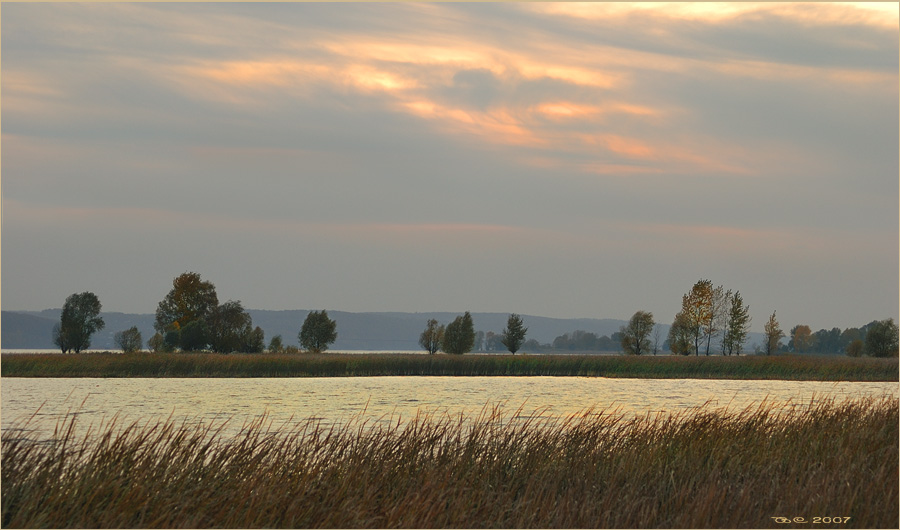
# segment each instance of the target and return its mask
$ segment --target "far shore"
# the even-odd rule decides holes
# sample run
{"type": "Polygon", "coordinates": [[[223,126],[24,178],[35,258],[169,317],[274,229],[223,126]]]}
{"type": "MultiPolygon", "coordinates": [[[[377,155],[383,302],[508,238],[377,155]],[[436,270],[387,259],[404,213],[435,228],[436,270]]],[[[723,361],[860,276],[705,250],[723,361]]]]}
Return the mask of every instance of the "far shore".
{"type": "Polygon", "coordinates": [[[900,366],[897,358],[790,355],[764,356],[683,356],[662,355],[638,356],[591,354],[471,354],[461,355],[406,353],[238,354],[189,353],[134,353],[104,352],[62,355],[45,353],[4,353],[0,359],[1,377],[99,377],[122,378],[201,377],[221,378],[236,377],[349,377],[372,376],[557,376],[580,377],[843,381],[900,382],[900,366]]]}

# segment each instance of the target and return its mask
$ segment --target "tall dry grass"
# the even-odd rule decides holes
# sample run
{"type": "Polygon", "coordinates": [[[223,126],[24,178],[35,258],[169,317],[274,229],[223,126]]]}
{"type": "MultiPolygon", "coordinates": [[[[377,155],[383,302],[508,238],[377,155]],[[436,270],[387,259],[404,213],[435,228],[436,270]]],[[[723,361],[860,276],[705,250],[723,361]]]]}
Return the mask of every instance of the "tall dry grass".
{"type": "Polygon", "coordinates": [[[216,428],[169,422],[103,426],[90,436],[74,439],[74,418],[61,425],[52,444],[7,437],[2,440],[2,527],[242,527],[420,527],[552,527],[673,528],[808,527],[812,524],[778,524],[771,517],[852,517],[848,523],[815,526],[837,528],[897,528],[898,522],[898,399],[886,397],[837,403],[830,401],[798,409],[782,409],[770,404],[731,413],[702,408],[688,413],[633,418],[609,411],[590,411],[564,419],[487,410],[475,419],[424,415],[404,424],[354,422],[329,428],[312,421],[274,428],[259,420],[233,437],[216,428]]]}
{"type": "Polygon", "coordinates": [[[377,354],[284,354],[135,353],[131,354],[89,354],[69,355],[47,354],[7,354],[2,356],[2,377],[322,377],[406,375],[465,376],[592,376],[646,378],[701,378],[878,381],[898,381],[900,366],[896,358],[855,358],[836,356],[698,356],[549,355],[455,355],[377,354]]]}

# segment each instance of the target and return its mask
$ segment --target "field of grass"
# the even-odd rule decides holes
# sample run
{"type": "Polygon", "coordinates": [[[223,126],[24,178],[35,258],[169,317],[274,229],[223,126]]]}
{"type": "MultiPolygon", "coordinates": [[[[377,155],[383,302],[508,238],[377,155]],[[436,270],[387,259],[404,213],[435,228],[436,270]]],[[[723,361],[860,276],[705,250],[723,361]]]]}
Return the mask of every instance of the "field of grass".
{"type": "Polygon", "coordinates": [[[91,353],[75,355],[41,354],[4,354],[0,363],[1,377],[326,377],[412,375],[463,376],[594,376],[636,378],[689,378],[848,381],[898,381],[898,359],[885,359],[830,356],[689,356],[527,355],[461,355],[371,354],[262,354],[158,353],[106,354],[91,353]]]}
{"type": "Polygon", "coordinates": [[[653,528],[898,528],[898,494],[898,399],[886,397],[814,404],[802,409],[780,409],[771,404],[730,412],[701,409],[678,414],[630,418],[607,411],[590,411],[561,420],[520,412],[505,417],[494,408],[475,418],[421,416],[404,426],[358,423],[326,428],[312,421],[274,428],[262,421],[244,427],[238,436],[226,436],[217,428],[169,422],[103,426],[91,436],[75,440],[72,419],[60,426],[55,442],[36,443],[5,436],[2,441],[2,527],[168,528],[360,527],[465,528],[495,527],[516,528],[653,528]],[[775,517],[806,520],[786,525],[775,517]],[[832,518],[850,518],[836,525],[832,518]]]}

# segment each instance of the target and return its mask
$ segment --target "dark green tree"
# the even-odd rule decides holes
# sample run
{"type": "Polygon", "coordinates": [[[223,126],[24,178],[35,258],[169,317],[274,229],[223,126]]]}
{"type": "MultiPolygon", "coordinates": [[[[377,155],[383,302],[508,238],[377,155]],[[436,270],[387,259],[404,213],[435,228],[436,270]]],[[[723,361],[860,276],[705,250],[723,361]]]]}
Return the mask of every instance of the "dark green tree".
{"type": "Polygon", "coordinates": [[[162,334],[183,328],[191,322],[198,320],[208,321],[209,317],[218,306],[218,300],[215,287],[211,282],[201,280],[200,274],[192,272],[187,272],[173,279],[173,287],[163,300],[158,304],[154,328],[162,334]]]}
{"type": "Polygon", "coordinates": [[[525,341],[525,338],[528,328],[524,326],[524,322],[520,315],[514,313],[509,315],[506,327],[502,332],[501,338],[501,342],[508,350],[511,354],[515,354],[521,347],[525,341]]]}
{"type": "Polygon", "coordinates": [[[749,306],[744,304],[739,291],[736,291],[730,298],[730,306],[728,309],[724,332],[723,347],[723,354],[729,355],[741,353],[749,333],[751,318],[749,314],[749,306]]]}
{"type": "Polygon", "coordinates": [[[218,353],[227,353],[244,351],[247,336],[252,332],[252,320],[250,316],[243,308],[240,301],[233,301],[229,300],[216,308],[209,317],[209,340],[212,350],[218,353]]]}
{"type": "Polygon", "coordinates": [[[205,319],[198,319],[188,323],[178,331],[178,343],[183,351],[201,351],[207,349],[210,343],[210,333],[208,325],[205,319]]]}
{"type": "Polygon", "coordinates": [[[419,344],[430,354],[434,354],[440,349],[443,339],[445,331],[445,327],[443,325],[439,325],[437,319],[429,319],[427,322],[426,328],[419,337],[419,344]]]}
{"type": "Polygon", "coordinates": [[[894,357],[898,356],[898,326],[892,318],[870,323],[866,332],[864,343],[864,353],[870,356],[877,357],[894,357]]]}
{"type": "Polygon", "coordinates": [[[90,338],[92,334],[102,329],[105,324],[103,320],[99,315],[101,311],[101,304],[95,294],[90,292],[84,292],[79,294],[73,294],[66,298],[62,311],[60,323],[56,324],[53,329],[53,342],[61,349],[64,354],[70,351],[78,353],[90,347],[90,338]]]}
{"type": "Polygon", "coordinates": [[[640,355],[652,349],[650,339],[650,335],[653,330],[654,325],[654,321],[652,313],[643,311],[637,311],[631,318],[628,324],[621,328],[622,337],[621,344],[625,353],[632,355],[640,355]]]}
{"type": "Polygon", "coordinates": [[[142,335],[136,326],[132,326],[132,327],[124,331],[117,332],[114,336],[114,343],[125,353],[131,353],[140,351],[143,345],[142,335]]]}
{"type": "Polygon", "coordinates": [[[694,345],[694,339],[696,335],[695,328],[689,317],[680,311],[676,316],[670,328],[667,341],[671,352],[678,355],[689,355],[695,352],[694,345]]]}
{"type": "Polygon", "coordinates": [[[301,347],[313,353],[320,353],[328,349],[329,345],[337,339],[336,322],[329,318],[326,311],[313,311],[308,314],[303,324],[298,336],[301,347]]]}
{"type": "Polygon", "coordinates": [[[261,327],[257,326],[243,338],[243,344],[240,351],[244,353],[261,353],[265,350],[264,333],[261,327]]]}
{"type": "Polygon", "coordinates": [[[464,315],[458,317],[452,322],[446,326],[442,346],[443,351],[450,354],[463,354],[471,351],[474,344],[475,333],[474,328],[474,324],[470,314],[467,310],[464,315]]]}

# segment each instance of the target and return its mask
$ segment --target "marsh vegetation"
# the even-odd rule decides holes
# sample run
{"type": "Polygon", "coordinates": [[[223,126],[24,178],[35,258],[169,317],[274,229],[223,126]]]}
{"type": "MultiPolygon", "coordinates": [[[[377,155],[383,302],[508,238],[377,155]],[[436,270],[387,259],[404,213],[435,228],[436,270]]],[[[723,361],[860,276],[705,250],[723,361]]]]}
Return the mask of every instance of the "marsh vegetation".
{"type": "Polygon", "coordinates": [[[114,421],[83,436],[75,436],[74,416],[61,424],[52,443],[35,443],[22,436],[2,438],[2,521],[4,527],[196,527],[343,527],[517,527],[703,528],[781,527],[773,517],[850,517],[849,528],[893,528],[898,526],[898,399],[885,397],[784,408],[769,402],[734,412],[701,408],[683,413],[628,417],[604,410],[590,410],[561,419],[520,411],[509,414],[490,408],[473,418],[422,414],[406,424],[353,422],[325,427],[313,420],[275,427],[263,419],[244,426],[237,435],[225,435],[220,427],[165,422],[120,424],[114,421]]]}

